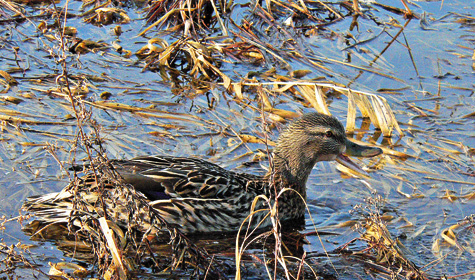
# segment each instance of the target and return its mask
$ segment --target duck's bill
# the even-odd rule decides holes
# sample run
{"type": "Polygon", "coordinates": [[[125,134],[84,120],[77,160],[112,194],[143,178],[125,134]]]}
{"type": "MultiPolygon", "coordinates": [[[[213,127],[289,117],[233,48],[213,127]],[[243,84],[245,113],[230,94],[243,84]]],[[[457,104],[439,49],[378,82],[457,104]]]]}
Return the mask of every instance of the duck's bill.
{"type": "Polygon", "coordinates": [[[381,148],[373,147],[363,146],[347,140],[346,143],[346,150],[345,155],[341,154],[336,158],[336,161],[349,170],[341,170],[347,173],[353,173],[356,175],[361,174],[359,175],[369,176],[369,174],[358,165],[349,159],[347,156],[366,157],[372,157],[380,154],[383,152],[381,148]]]}
{"type": "Polygon", "coordinates": [[[349,156],[364,157],[372,157],[380,154],[383,152],[381,148],[376,147],[372,147],[360,145],[353,142],[349,140],[346,140],[346,150],[345,154],[349,156]]]}
{"type": "Polygon", "coordinates": [[[346,170],[339,170],[345,173],[352,173],[355,175],[363,175],[368,177],[370,175],[358,165],[349,159],[346,155],[340,154],[336,159],[337,162],[346,168],[346,170]]]}

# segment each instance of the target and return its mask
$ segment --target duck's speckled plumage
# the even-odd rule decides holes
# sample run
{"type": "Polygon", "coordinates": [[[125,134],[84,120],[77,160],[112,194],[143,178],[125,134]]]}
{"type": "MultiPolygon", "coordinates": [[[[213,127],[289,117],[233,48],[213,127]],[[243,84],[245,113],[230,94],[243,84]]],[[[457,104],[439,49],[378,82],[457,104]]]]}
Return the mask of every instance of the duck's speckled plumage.
{"type": "MultiPolygon", "coordinates": [[[[317,161],[334,160],[350,146],[354,155],[374,156],[381,153],[380,149],[348,144],[343,126],[336,118],[312,112],[303,116],[292,123],[281,133],[274,154],[270,170],[265,176],[259,176],[229,171],[209,162],[197,159],[163,156],[146,156],[128,160],[119,160],[111,162],[115,170],[140,193],[144,195],[152,207],[156,209],[162,218],[185,233],[237,231],[250,212],[251,206],[257,196],[262,195],[274,201],[277,194],[284,188],[289,188],[294,191],[285,191],[277,198],[280,221],[293,221],[305,215],[306,182],[310,173],[317,161]]],[[[67,189],[59,193],[29,198],[23,208],[36,214],[38,220],[45,223],[60,222],[67,222],[73,207],[73,193],[67,189]]],[[[120,200],[119,196],[113,203],[106,199],[107,210],[119,225],[125,226],[129,220],[128,214],[122,211],[127,203],[127,198],[120,200]]],[[[90,186],[96,181],[89,177],[85,177],[76,197],[86,201],[88,211],[100,211],[93,207],[98,199],[98,194],[90,191],[90,186]]],[[[263,219],[268,211],[260,211],[253,218],[254,226],[263,219]]],[[[260,199],[255,209],[269,208],[264,200],[260,199]]],[[[261,226],[270,226],[270,219],[266,219],[261,226]]],[[[144,229],[148,226],[146,222],[138,227],[144,229]]],[[[109,192],[117,191],[110,187],[109,192]]]]}

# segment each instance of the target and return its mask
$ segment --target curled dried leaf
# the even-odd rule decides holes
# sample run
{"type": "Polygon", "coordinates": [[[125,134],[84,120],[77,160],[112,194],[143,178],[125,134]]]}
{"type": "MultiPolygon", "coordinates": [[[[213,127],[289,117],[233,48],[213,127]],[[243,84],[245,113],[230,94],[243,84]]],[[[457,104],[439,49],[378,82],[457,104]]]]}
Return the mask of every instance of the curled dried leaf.
{"type": "Polygon", "coordinates": [[[13,86],[18,84],[18,83],[15,78],[14,78],[8,73],[2,70],[0,70],[0,76],[2,76],[10,86],[13,86]]]}
{"type": "Polygon", "coordinates": [[[108,44],[102,42],[98,42],[90,40],[88,40],[78,39],[69,49],[70,52],[76,54],[85,54],[92,51],[93,52],[98,50],[102,50],[108,48],[108,44]]]}
{"type": "Polygon", "coordinates": [[[252,143],[267,144],[275,147],[276,143],[270,140],[265,140],[255,136],[243,134],[238,135],[238,136],[243,142],[248,143],[252,143]]]}
{"type": "Polygon", "coordinates": [[[67,26],[64,28],[64,34],[65,36],[69,36],[73,37],[76,36],[77,32],[78,32],[77,29],[78,28],[67,26]]]}
{"type": "Polygon", "coordinates": [[[113,29],[113,31],[116,36],[120,36],[123,32],[121,27],[122,26],[118,25],[113,29]]]}
{"type": "Polygon", "coordinates": [[[310,70],[305,69],[303,70],[295,70],[290,72],[289,74],[291,77],[299,79],[302,78],[307,75],[313,72],[310,70]]]}
{"type": "Polygon", "coordinates": [[[43,20],[43,21],[40,22],[37,26],[37,30],[43,33],[46,33],[48,29],[47,22],[43,20]]]}
{"type": "Polygon", "coordinates": [[[451,245],[463,250],[463,248],[457,241],[457,235],[455,231],[465,223],[461,223],[463,224],[457,224],[453,225],[448,228],[443,230],[441,234],[442,239],[451,245]]]}
{"type": "Polygon", "coordinates": [[[11,96],[0,96],[0,100],[1,99],[4,101],[6,101],[11,103],[18,104],[22,102],[23,102],[23,100],[19,98],[11,96]]]}
{"type": "Polygon", "coordinates": [[[51,263],[50,261],[49,266],[50,264],[50,269],[48,274],[52,276],[58,276],[63,277],[67,279],[76,279],[73,277],[69,276],[67,272],[65,271],[72,271],[73,274],[80,277],[84,277],[88,274],[88,270],[82,266],[79,265],[74,263],[61,262],[57,263],[51,263]]]}
{"type": "Polygon", "coordinates": [[[126,24],[130,22],[130,18],[129,17],[124,10],[116,8],[99,8],[95,9],[93,14],[84,20],[85,22],[97,25],[109,25],[114,23],[121,24],[126,24]]]}
{"type": "Polygon", "coordinates": [[[454,191],[453,191],[446,189],[444,195],[442,197],[443,199],[447,199],[448,200],[451,202],[453,202],[457,200],[458,198],[455,194],[454,196],[454,191]]]}
{"type": "Polygon", "coordinates": [[[144,46],[138,51],[137,51],[135,55],[140,59],[144,59],[149,56],[153,55],[157,55],[162,52],[166,50],[169,47],[168,42],[160,38],[152,38],[146,43],[148,44],[144,46]]]}

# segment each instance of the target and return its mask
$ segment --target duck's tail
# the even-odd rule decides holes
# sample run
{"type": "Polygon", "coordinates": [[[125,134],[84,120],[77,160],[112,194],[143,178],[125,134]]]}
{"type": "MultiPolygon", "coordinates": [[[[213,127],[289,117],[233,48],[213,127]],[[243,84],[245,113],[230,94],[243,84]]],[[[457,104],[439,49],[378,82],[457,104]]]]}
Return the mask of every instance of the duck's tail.
{"type": "Polygon", "coordinates": [[[67,223],[73,209],[73,204],[71,201],[73,194],[66,190],[60,192],[52,193],[36,196],[29,197],[24,203],[21,209],[34,215],[37,220],[42,223],[67,223]]]}
{"type": "MultiPolygon", "coordinates": [[[[116,225],[125,229],[132,228],[145,232],[149,230],[152,226],[150,220],[156,220],[151,218],[149,211],[130,201],[129,197],[120,195],[116,192],[109,190],[103,194],[90,189],[76,192],[67,188],[60,192],[30,197],[23,203],[22,210],[32,215],[34,220],[22,228],[31,235],[41,236],[46,239],[53,239],[57,236],[61,236],[61,229],[64,236],[64,229],[73,226],[84,229],[90,230],[96,226],[97,219],[101,217],[106,217],[116,225]]],[[[158,219],[154,224],[161,225],[158,219]]]]}

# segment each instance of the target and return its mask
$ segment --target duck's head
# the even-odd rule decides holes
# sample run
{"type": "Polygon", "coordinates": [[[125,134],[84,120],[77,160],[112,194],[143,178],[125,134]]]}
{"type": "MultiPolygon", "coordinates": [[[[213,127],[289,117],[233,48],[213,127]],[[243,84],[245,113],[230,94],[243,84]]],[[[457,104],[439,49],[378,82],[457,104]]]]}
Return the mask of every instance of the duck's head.
{"type": "Polygon", "coordinates": [[[280,134],[277,145],[274,151],[274,174],[280,176],[288,182],[292,184],[305,185],[309,175],[316,162],[336,160],[343,164],[355,165],[344,155],[364,157],[369,157],[381,154],[382,150],[378,148],[362,146],[352,142],[347,139],[343,125],[334,117],[314,112],[306,114],[294,121],[280,134]]]}

